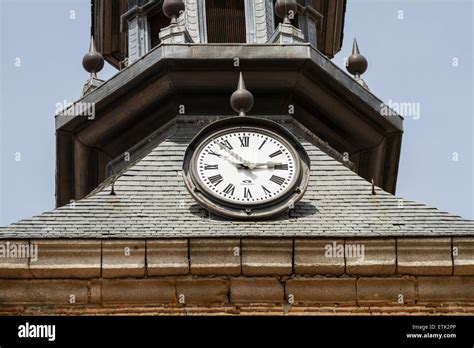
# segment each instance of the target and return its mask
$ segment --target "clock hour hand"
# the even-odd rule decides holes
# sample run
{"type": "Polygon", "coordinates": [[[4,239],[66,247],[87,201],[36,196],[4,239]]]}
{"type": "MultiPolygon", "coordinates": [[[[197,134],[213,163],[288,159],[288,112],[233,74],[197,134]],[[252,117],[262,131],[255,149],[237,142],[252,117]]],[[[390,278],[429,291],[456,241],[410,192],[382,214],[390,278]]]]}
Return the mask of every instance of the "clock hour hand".
{"type": "Polygon", "coordinates": [[[275,168],[275,166],[282,165],[282,163],[270,162],[266,162],[264,163],[250,163],[247,167],[247,168],[252,169],[262,169],[266,168],[271,169],[275,168]]]}

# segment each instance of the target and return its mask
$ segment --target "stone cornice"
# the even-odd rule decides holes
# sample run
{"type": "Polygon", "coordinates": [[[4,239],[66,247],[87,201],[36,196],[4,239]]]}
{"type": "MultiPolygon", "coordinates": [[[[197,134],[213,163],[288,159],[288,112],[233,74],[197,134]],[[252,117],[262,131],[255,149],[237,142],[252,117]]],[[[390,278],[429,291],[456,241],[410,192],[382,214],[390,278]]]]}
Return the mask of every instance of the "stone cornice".
{"type": "Polygon", "coordinates": [[[400,237],[396,238],[238,238],[142,239],[102,240],[98,239],[44,240],[0,240],[0,278],[78,278],[82,279],[111,278],[142,278],[147,275],[172,276],[181,275],[220,276],[323,276],[329,274],[335,276],[448,276],[453,275],[474,276],[474,237],[447,237],[413,238],[400,237]],[[7,247],[12,249],[21,246],[24,251],[35,247],[38,252],[36,261],[31,257],[17,257],[12,253],[4,254],[7,247]],[[211,249],[205,245],[214,245],[211,249]]]}

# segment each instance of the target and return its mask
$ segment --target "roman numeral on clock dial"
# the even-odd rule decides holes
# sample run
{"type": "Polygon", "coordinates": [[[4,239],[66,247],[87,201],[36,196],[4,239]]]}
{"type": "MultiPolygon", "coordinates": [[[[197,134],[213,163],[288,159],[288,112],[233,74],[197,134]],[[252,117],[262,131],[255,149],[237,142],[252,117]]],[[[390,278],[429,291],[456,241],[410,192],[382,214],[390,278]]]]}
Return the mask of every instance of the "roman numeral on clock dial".
{"type": "Polygon", "coordinates": [[[228,140],[224,140],[220,143],[225,146],[230,150],[234,149],[233,148],[229,141],[228,140]]]}
{"type": "Polygon", "coordinates": [[[244,190],[244,198],[252,198],[252,196],[251,192],[249,188],[245,187],[244,190]]]}
{"type": "Polygon", "coordinates": [[[221,157],[221,155],[217,153],[213,152],[215,151],[209,150],[209,154],[212,155],[216,156],[217,157],[221,157]]]}
{"type": "Polygon", "coordinates": [[[272,192],[265,187],[263,185],[262,188],[265,194],[267,195],[271,195],[272,192]]]}
{"type": "Polygon", "coordinates": [[[276,164],[274,167],[275,170],[288,170],[288,164],[276,164]]]}
{"type": "Polygon", "coordinates": [[[218,165],[214,165],[204,164],[204,170],[216,170],[218,169],[218,165]]]}
{"type": "Polygon", "coordinates": [[[271,154],[270,153],[270,157],[273,158],[278,156],[282,154],[282,152],[283,151],[279,150],[275,152],[271,154]]]}
{"type": "Polygon", "coordinates": [[[247,136],[243,136],[245,137],[239,137],[240,143],[241,143],[241,147],[249,147],[250,142],[250,138],[247,136]]]}
{"type": "Polygon", "coordinates": [[[221,175],[214,175],[216,176],[209,177],[208,180],[215,186],[219,185],[224,179],[223,178],[221,175]]]}
{"type": "Polygon", "coordinates": [[[235,190],[235,186],[232,184],[230,184],[222,191],[226,194],[233,195],[235,190]]]}
{"type": "Polygon", "coordinates": [[[281,177],[273,175],[270,179],[270,181],[271,181],[281,186],[285,181],[285,179],[281,177]]]}

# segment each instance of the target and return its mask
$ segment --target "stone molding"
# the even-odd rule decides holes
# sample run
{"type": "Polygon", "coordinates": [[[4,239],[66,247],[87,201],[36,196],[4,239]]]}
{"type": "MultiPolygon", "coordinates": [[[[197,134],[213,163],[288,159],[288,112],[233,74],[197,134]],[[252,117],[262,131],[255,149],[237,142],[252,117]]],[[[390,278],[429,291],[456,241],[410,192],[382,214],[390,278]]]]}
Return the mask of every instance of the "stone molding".
{"type": "Polygon", "coordinates": [[[137,278],[141,278],[145,276],[145,270],[146,264],[145,259],[146,249],[145,240],[122,240],[118,241],[102,241],[102,278],[126,278],[130,277],[137,278]]]}
{"type": "Polygon", "coordinates": [[[474,238],[465,237],[411,238],[394,238],[235,238],[217,238],[114,240],[83,239],[59,240],[1,240],[0,245],[0,279],[44,278],[80,278],[84,279],[111,278],[136,278],[185,275],[210,276],[326,276],[330,275],[369,276],[447,276],[451,275],[474,276],[474,238]],[[7,246],[13,251],[13,247],[27,249],[38,248],[38,261],[26,255],[3,254],[7,246]],[[363,251],[363,255],[350,255],[358,250],[363,251]]]}
{"type": "Polygon", "coordinates": [[[184,239],[182,240],[171,240],[146,240],[146,264],[147,274],[149,277],[158,276],[167,276],[184,275],[189,274],[188,245],[188,240],[184,239]]]}
{"type": "Polygon", "coordinates": [[[279,24],[279,25],[273,34],[268,41],[269,43],[290,44],[299,44],[304,42],[304,35],[302,31],[292,25],[286,24],[279,24]]]}
{"type": "Polygon", "coordinates": [[[10,254],[0,256],[0,310],[16,306],[47,306],[75,308],[79,306],[137,305],[168,305],[174,308],[193,306],[226,306],[230,304],[243,305],[284,305],[285,313],[299,306],[331,306],[353,308],[395,308],[403,312],[410,307],[474,306],[474,272],[472,268],[474,237],[430,238],[242,238],[110,240],[87,239],[75,240],[4,240],[2,245],[8,242],[10,254]],[[355,259],[348,252],[355,246],[364,246],[364,259],[355,259]],[[37,246],[37,260],[17,253],[37,246]]]}
{"type": "Polygon", "coordinates": [[[241,275],[241,269],[240,244],[240,239],[192,239],[190,242],[190,257],[191,273],[194,275],[241,275]]]}
{"type": "Polygon", "coordinates": [[[66,279],[9,279],[0,281],[0,314],[6,306],[32,305],[39,306],[66,306],[70,308],[87,305],[157,305],[182,306],[197,305],[201,306],[235,304],[263,304],[270,303],[286,305],[290,310],[292,306],[313,305],[344,307],[363,307],[372,306],[380,308],[386,307],[403,309],[412,306],[474,306],[474,276],[448,276],[390,277],[386,278],[368,277],[294,277],[288,278],[266,277],[198,277],[186,276],[140,279],[102,279],[93,281],[66,279]]]}
{"type": "Polygon", "coordinates": [[[474,238],[453,238],[453,247],[454,275],[474,275],[474,238]]]}
{"type": "Polygon", "coordinates": [[[398,239],[397,246],[397,270],[399,274],[424,275],[453,275],[452,238],[408,238],[398,239]]]}
{"type": "Polygon", "coordinates": [[[242,274],[250,276],[279,275],[290,275],[292,272],[293,239],[278,239],[244,238],[242,241],[242,274]]]}

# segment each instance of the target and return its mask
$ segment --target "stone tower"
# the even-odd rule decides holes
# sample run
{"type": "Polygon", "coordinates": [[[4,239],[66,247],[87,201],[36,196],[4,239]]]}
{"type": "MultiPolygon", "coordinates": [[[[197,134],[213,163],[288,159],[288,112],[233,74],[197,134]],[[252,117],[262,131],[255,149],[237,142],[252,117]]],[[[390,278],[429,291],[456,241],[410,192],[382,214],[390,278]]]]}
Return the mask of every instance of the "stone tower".
{"type": "Polygon", "coordinates": [[[0,303],[6,311],[30,313],[33,307],[45,313],[111,313],[118,304],[126,313],[254,313],[256,309],[273,314],[319,313],[326,310],[372,313],[394,313],[404,307],[407,312],[463,312],[474,304],[474,222],[395,196],[403,123],[401,116],[384,116],[383,105],[361,78],[368,65],[356,42],[346,65],[353,78],[330,61],[342,46],[346,0],[163,0],[92,0],[92,44],[82,63],[91,76],[72,111],[56,116],[57,146],[56,210],[0,228],[1,245],[10,250],[38,250],[39,256],[0,258],[0,303]],[[118,74],[104,82],[98,76],[104,60],[118,68],[118,74]]]}

